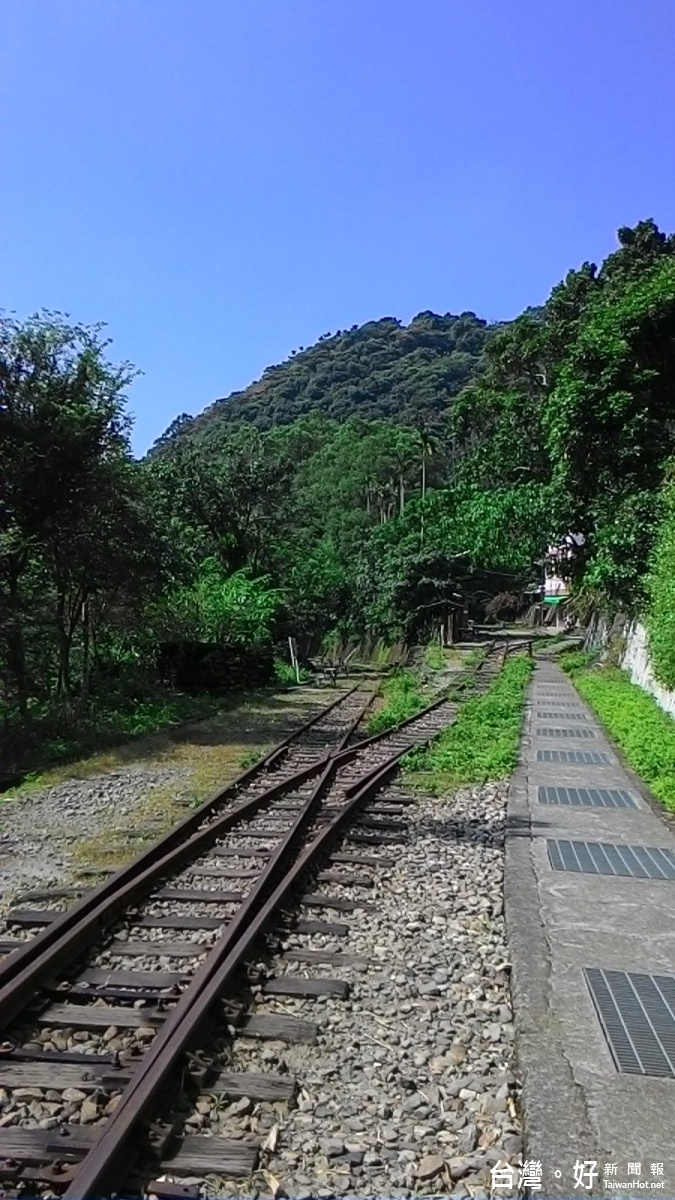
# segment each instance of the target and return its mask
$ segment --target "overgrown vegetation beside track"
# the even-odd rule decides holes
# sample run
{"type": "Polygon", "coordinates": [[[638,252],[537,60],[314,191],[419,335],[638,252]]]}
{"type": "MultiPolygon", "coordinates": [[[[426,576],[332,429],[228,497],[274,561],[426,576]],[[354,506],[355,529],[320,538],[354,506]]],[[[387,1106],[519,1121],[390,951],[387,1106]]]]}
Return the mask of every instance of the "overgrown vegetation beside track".
{"type": "MultiPolygon", "coordinates": [[[[431,702],[439,693],[438,677],[447,671],[462,671],[462,681],[466,682],[466,671],[478,666],[484,656],[484,650],[479,647],[469,651],[459,651],[454,647],[441,647],[437,641],[429,643],[424,649],[419,669],[396,667],[391,676],[382,685],[380,703],[368,722],[368,734],[379,733],[396,725],[414,715],[431,702]]],[[[453,694],[452,686],[441,685],[451,698],[453,694]]]]}
{"type": "Polygon", "coordinates": [[[441,794],[463,784],[478,783],[507,776],[516,766],[526,688],[533,668],[532,659],[518,657],[509,659],[485,695],[467,700],[461,709],[457,721],[439,736],[430,748],[410,754],[406,760],[407,780],[411,785],[436,794],[441,794]]]}
{"type": "Polygon", "coordinates": [[[577,672],[590,667],[595,664],[598,658],[598,652],[576,651],[575,650],[562,652],[558,658],[558,664],[566,673],[574,676],[577,672]]]}
{"type": "Polygon", "coordinates": [[[379,733],[394,726],[421,711],[429,701],[423,694],[417,675],[413,672],[402,668],[396,668],[390,678],[385,681],[382,687],[383,703],[369,720],[367,725],[369,734],[379,733]]]}
{"type": "MultiPolygon", "coordinates": [[[[135,694],[129,708],[121,695],[114,722],[153,722],[154,687],[197,692],[252,685],[250,670],[238,679],[226,665],[186,682],[177,677],[175,647],[267,658],[296,637],[301,655],[354,640],[418,643],[442,628],[523,615],[547,545],[570,529],[585,536],[571,563],[577,614],[603,601],[634,611],[651,601],[648,624],[656,672],[665,684],[675,678],[672,611],[675,522],[669,484],[675,452],[671,381],[675,370],[675,239],[647,220],[619,231],[619,247],[599,268],[589,262],[570,272],[543,305],[506,324],[488,326],[474,315],[420,313],[406,329],[390,318],[319,339],[317,345],[266,371],[261,382],[196,418],[177,417],[142,463],[131,455],[126,396],[135,368],[109,360],[102,328],[71,325],[61,314],[44,312],[22,321],[0,315],[0,709],[6,770],[15,764],[6,751],[17,729],[43,741],[68,741],[77,726],[106,724],[112,687],[135,694]]],[[[408,713],[413,690],[399,681],[390,707],[408,713]]],[[[426,665],[433,668],[440,655],[430,649],[426,665]]]]}
{"type": "Polygon", "coordinates": [[[129,740],[214,714],[222,707],[223,701],[210,696],[193,696],[163,692],[148,695],[142,700],[123,699],[112,695],[105,706],[92,710],[88,719],[79,719],[70,730],[62,721],[54,722],[47,717],[26,727],[21,736],[14,734],[13,746],[17,761],[29,763],[34,772],[51,765],[68,762],[129,740]]]}
{"type": "Polygon", "coordinates": [[[659,707],[653,697],[632,682],[624,671],[616,667],[588,667],[588,656],[572,654],[560,657],[579,692],[592,708],[621,750],[630,766],[645,782],[656,797],[671,811],[675,811],[675,721],[659,707]]]}
{"type": "MultiPolygon", "coordinates": [[[[650,564],[650,571],[647,581],[647,603],[645,613],[645,622],[648,634],[651,665],[656,679],[669,690],[675,689],[675,477],[671,477],[662,494],[662,515],[650,564]]],[[[675,469],[671,464],[671,476],[675,469]]]]}

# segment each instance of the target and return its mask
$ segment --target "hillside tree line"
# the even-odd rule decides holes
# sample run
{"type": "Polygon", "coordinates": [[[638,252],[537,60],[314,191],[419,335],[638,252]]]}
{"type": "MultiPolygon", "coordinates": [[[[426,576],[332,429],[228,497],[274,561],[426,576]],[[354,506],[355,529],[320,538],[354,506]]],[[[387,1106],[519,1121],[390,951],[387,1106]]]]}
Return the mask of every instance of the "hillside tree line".
{"type": "Polygon", "coordinates": [[[488,326],[472,314],[421,314],[406,327],[391,318],[330,335],[266,372],[259,383],[194,417],[178,417],[141,463],[131,456],[126,397],[135,369],[112,360],[102,326],[80,327],[61,314],[44,312],[22,321],[6,315],[0,323],[0,699],[6,728],[57,711],[67,715],[92,705],[121,677],[138,696],[155,669],[158,647],[168,641],[199,641],[245,647],[270,646],[291,633],[317,645],[322,637],[424,637],[441,614],[469,597],[473,615],[484,616],[504,593],[523,602],[549,541],[574,528],[587,536],[574,566],[577,603],[638,608],[647,601],[650,562],[664,516],[675,429],[675,239],[646,221],[619,231],[619,247],[599,268],[589,262],[570,272],[543,305],[504,325],[488,326]]]}

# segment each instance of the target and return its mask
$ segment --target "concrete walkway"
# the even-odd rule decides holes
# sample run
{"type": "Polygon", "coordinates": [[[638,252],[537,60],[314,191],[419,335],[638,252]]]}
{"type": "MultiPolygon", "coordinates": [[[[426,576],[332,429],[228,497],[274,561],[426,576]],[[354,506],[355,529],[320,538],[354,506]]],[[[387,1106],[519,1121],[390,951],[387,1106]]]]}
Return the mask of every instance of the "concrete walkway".
{"type": "Polygon", "coordinates": [[[675,868],[675,836],[635,776],[622,765],[615,748],[560,668],[548,662],[536,665],[519,767],[512,781],[509,805],[505,890],[518,1053],[522,1072],[526,1157],[542,1163],[541,1196],[617,1195],[675,1195],[675,878],[638,878],[626,872],[660,869],[669,875],[669,859],[621,850],[627,846],[665,848],[675,868]],[[611,806],[589,807],[595,793],[540,791],[544,789],[603,789],[598,798],[611,806]],[[604,756],[604,761],[555,761],[559,753],[604,756]],[[613,1054],[591,992],[593,986],[614,1046],[613,1054]],[[625,874],[581,873],[579,866],[593,865],[625,874]],[[578,846],[576,858],[569,843],[592,843],[590,851],[578,846]],[[572,871],[553,868],[566,860],[578,868],[572,871]]]}

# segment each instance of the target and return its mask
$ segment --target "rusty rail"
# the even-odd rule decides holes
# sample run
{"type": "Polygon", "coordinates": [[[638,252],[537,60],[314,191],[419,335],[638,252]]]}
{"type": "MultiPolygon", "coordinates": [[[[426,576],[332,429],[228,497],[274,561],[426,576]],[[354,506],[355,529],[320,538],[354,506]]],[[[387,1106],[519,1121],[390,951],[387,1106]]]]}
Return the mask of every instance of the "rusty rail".
{"type": "MultiPolygon", "coordinates": [[[[251,815],[291,786],[298,786],[320,771],[327,755],[319,755],[315,763],[291,776],[286,776],[202,830],[200,825],[244,785],[265,772],[293,742],[356,691],[355,686],[293,731],[271,751],[238,776],[226,787],[218,791],[133,860],[84,896],[22,947],[8,955],[0,966],[0,1029],[13,1019],[30,996],[31,982],[38,984],[47,972],[57,970],[76,955],[114,920],[121,906],[139,897],[171,864],[178,865],[207,840],[247,815],[251,815]]],[[[342,739],[348,740],[372,701],[372,694],[342,739]]]]}
{"type": "Polygon", "coordinates": [[[232,982],[238,969],[305,871],[317,861],[358,809],[397,767],[400,759],[416,744],[411,742],[358,781],[353,796],[343,808],[313,839],[292,865],[284,870],[284,861],[311,819],[321,795],[336,770],[335,760],[328,762],[308,802],[231,923],[226,934],[215,947],[155,1037],[98,1141],[83,1161],[62,1200],[87,1200],[109,1194],[128,1162],[130,1138],[152,1111],[177,1060],[197,1038],[215,1003],[232,982]]]}
{"type": "MultiPolygon", "coordinates": [[[[243,961],[308,869],[318,861],[364,803],[397,768],[402,757],[421,742],[407,741],[383,762],[377,763],[345,788],[345,802],[339,812],[317,830],[304,850],[300,841],[310,833],[323,796],[340,769],[370,744],[394,736],[448,701],[442,696],[418,713],[390,729],[345,747],[373,696],[340,740],[340,746],[200,829],[199,824],[212,815],[222,799],[277,759],[287,745],[344,699],[339,697],[225,789],[219,792],[142,855],[75,906],[44,932],[60,928],[51,938],[37,936],[25,949],[39,943],[38,950],[24,957],[9,978],[0,970],[0,1024],[16,1018],[43,982],[80,953],[140,895],[150,891],[158,878],[198,854],[202,847],[282,793],[319,776],[310,796],[264,867],[224,933],[167,1016],[124,1091],[122,1098],[92,1149],[73,1172],[63,1200],[83,1200],[110,1194],[129,1167],[130,1156],[142,1149],[142,1142],[133,1143],[134,1134],[144,1133],[148,1117],[158,1109],[168,1076],[179,1058],[198,1038],[219,999],[226,993],[243,961]]],[[[503,662],[509,646],[503,648],[503,662]]]]}

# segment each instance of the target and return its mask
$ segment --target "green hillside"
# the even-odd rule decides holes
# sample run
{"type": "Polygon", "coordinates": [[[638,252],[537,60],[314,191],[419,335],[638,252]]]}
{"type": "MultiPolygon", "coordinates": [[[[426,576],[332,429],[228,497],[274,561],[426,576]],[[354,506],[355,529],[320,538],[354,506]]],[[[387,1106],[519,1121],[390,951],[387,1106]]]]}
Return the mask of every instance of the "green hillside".
{"type": "Polygon", "coordinates": [[[180,417],[168,428],[160,442],[178,432],[202,433],[219,425],[245,420],[262,429],[289,423],[309,412],[318,412],[340,421],[352,416],[393,419],[400,423],[441,427],[453,396],[477,376],[489,332],[488,324],[471,312],[440,316],[428,311],[419,314],[406,326],[394,318],[385,318],[321,337],[314,346],[300,350],[283,363],[267,368],[260,379],[245,389],[218,400],[194,419],[180,417]]]}
{"type": "Polygon", "coordinates": [[[69,325],[61,313],[41,312],[23,321],[0,315],[0,517],[0,719],[6,729],[62,735],[77,720],[133,707],[156,684],[162,646],[227,647],[229,652],[271,658],[273,646],[285,651],[287,635],[328,646],[346,638],[426,640],[451,616],[516,612],[527,604],[548,544],[569,530],[584,534],[583,546],[570,564],[576,612],[625,610],[645,618],[658,677],[672,685],[675,437],[675,240],[649,219],[618,230],[618,247],[600,266],[587,262],[567,273],[543,305],[498,328],[474,316],[421,314],[406,327],[388,319],[330,336],[267,372],[259,383],[199,416],[175,421],[156,452],[138,463],[131,454],[125,392],[135,375],[131,364],[109,362],[100,328],[69,325]]]}

